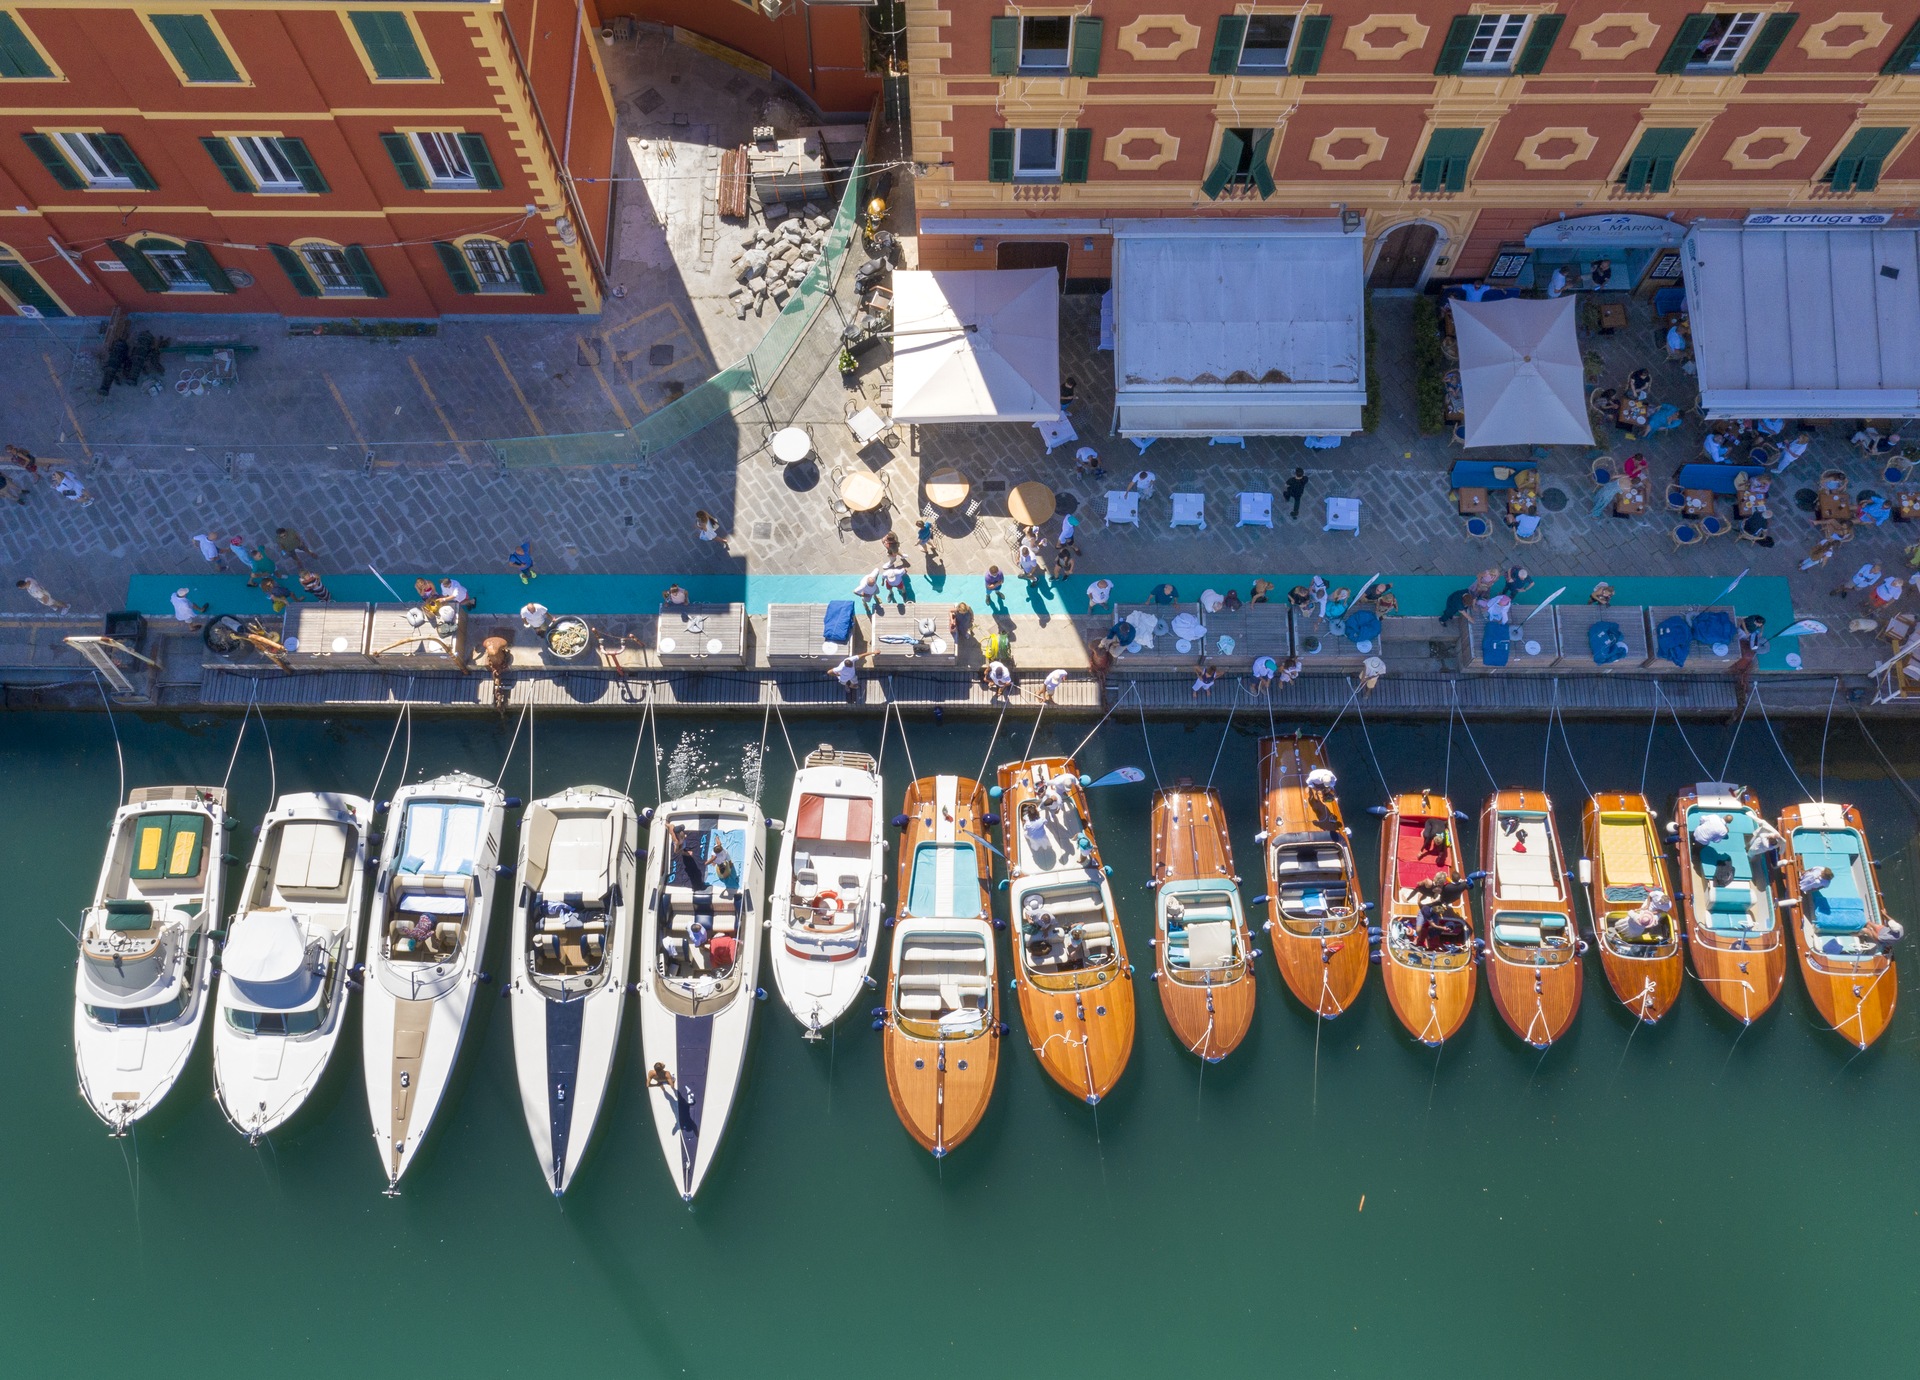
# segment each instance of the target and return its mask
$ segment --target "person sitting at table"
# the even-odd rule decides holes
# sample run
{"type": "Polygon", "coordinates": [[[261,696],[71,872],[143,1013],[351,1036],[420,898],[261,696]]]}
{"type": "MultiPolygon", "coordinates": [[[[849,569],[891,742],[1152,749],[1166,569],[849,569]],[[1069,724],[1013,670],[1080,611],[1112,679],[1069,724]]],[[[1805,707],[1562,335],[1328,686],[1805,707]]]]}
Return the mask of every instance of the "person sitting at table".
{"type": "Polygon", "coordinates": [[[1775,541],[1769,534],[1769,518],[1763,513],[1755,512],[1741,520],[1741,530],[1744,535],[1762,547],[1771,547],[1775,541]]]}
{"type": "Polygon", "coordinates": [[[1622,466],[1622,472],[1628,480],[1640,480],[1647,472],[1648,466],[1644,453],[1636,452],[1626,458],[1622,466]]]}
{"type": "Polygon", "coordinates": [[[1601,388],[1594,391],[1590,397],[1590,406],[1596,411],[1609,420],[1617,420],[1620,398],[1617,390],[1610,388],[1601,388]]]}
{"type": "Polygon", "coordinates": [[[1350,590],[1344,586],[1333,590],[1327,597],[1324,609],[1324,616],[1330,619],[1342,618],[1347,611],[1350,601],[1350,590]]]}
{"type": "Polygon", "coordinates": [[[1727,437],[1719,433],[1710,431],[1703,437],[1702,446],[1709,461],[1716,464],[1727,463],[1731,452],[1731,445],[1727,437]]]}
{"type": "Polygon", "coordinates": [[[1630,374],[1626,388],[1633,398],[1640,401],[1646,400],[1651,381],[1651,372],[1643,367],[1636,369],[1630,374]]]}
{"type": "Polygon", "coordinates": [[[1504,594],[1494,596],[1488,602],[1485,615],[1487,623],[1508,624],[1513,599],[1504,594]]]}
{"type": "Polygon", "coordinates": [[[1811,433],[1803,429],[1784,445],[1773,467],[1775,473],[1780,473],[1807,452],[1811,442],[1811,433]]]}
{"type": "Polygon", "coordinates": [[[1755,424],[1756,430],[1761,434],[1778,436],[1783,433],[1785,428],[1785,420],[1780,418],[1769,418],[1765,419],[1758,419],[1755,424]]]}

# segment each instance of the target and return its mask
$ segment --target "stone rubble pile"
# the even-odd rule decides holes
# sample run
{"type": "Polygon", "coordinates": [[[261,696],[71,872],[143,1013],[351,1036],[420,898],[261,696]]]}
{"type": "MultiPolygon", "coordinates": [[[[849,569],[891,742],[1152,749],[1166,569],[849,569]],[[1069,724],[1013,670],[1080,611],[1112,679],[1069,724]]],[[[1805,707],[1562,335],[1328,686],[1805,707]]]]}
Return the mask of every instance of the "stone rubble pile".
{"type": "Polygon", "coordinates": [[[757,226],[743,236],[731,264],[739,283],[727,296],[738,319],[744,319],[750,311],[760,316],[770,302],[776,312],[782,309],[821,257],[826,236],[833,222],[811,201],[796,215],[788,215],[785,206],[766,207],[767,225],[757,226]]]}

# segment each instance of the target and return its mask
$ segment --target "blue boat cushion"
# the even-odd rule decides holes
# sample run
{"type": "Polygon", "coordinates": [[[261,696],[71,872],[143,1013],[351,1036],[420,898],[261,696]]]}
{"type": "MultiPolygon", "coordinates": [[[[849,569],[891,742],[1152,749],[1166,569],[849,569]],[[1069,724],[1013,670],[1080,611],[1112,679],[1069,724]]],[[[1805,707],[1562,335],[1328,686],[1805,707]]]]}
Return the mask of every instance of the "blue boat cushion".
{"type": "Polygon", "coordinates": [[[1732,644],[1735,639],[1735,628],[1731,619],[1723,610],[1707,610],[1695,617],[1692,626],[1692,640],[1711,647],[1716,644],[1732,644]]]}
{"type": "Polygon", "coordinates": [[[1717,915],[1745,915],[1752,904],[1752,891],[1746,884],[1737,882],[1723,887],[1711,887],[1710,911],[1717,915]]]}
{"type": "Polygon", "coordinates": [[[1368,609],[1360,609],[1349,612],[1344,619],[1346,636],[1353,641],[1370,641],[1378,638],[1381,631],[1381,622],[1377,614],[1368,609]]]}
{"type": "Polygon", "coordinates": [[[1507,624],[1489,622],[1485,624],[1482,639],[1482,663],[1488,666],[1506,666],[1509,660],[1511,631],[1507,624]]]}
{"type": "MultiPolygon", "coordinates": [[[[1837,851],[1811,851],[1802,847],[1804,834],[1812,831],[1795,831],[1794,844],[1803,868],[1808,871],[1823,867],[1832,868],[1834,878],[1827,886],[1808,894],[1805,903],[1808,916],[1819,934],[1853,934],[1863,929],[1868,918],[1865,901],[1859,893],[1852,867],[1853,854],[1837,851]]],[[[1857,845],[1850,837],[1847,842],[1857,845]]]]}
{"type": "Polygon", "coordinates": [[[1660,658],[1673,662],[1676,666],[1684,666],[1692,643],[1692,630],[1685,619],[1676,615],[1663,620],[1656,629],[1656,650],[1660,658]]]}
{"type": "Polygon", "coordinates": [[[822,636],[824,641],[842,644],[850,641],[855,615],[854,600],[837,600],[827,603],[823,617],[822,636]]]}
{"type": "Polygon", "coordinates": [[[1628,647],[1619,624],[1610,620],[1593,624],[1589,629],[1588,638],[1591,656],[1597,665],[1605,665],[1625,657],[1628,653],[1628,647]]]}

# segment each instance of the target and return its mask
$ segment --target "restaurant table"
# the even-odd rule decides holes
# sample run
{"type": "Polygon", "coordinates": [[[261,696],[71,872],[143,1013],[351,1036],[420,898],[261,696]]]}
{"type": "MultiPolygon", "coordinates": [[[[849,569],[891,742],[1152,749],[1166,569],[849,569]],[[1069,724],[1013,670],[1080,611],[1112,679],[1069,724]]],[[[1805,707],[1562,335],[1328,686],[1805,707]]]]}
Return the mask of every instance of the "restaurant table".
{"type": "Polygon", "coordinates": [[[1625,517],[1639,516],[1647,511],[1647,497],[1646,488],[1643,481],[1623,481],[1621,489],[1614,500],[1613,510],[1617,515],[1625,517]]]}
{"type": "Polygon", "coordinates": [[[784,465],[800,463],[808,459],[812,451],[811,437],[803,427],[791,426],[774,433],[769,442],[769,447],[776,461],[784,465]]]}
{"type": "Polygon", "coordinates": [[[1897,493],[1894,498],[1893,515],[1896,521],[1906,522],[1920,517],[1920,492],[1908,490],[1897,493]]]}
{"type": "Polygon", "coordinates": [[[1456,490],[1458,501],[1458,512],[1464,516],[1484,514],[1490,509],[1490,493],[1488,489],[1479,487],[1468,487],[1456,490]]]}
{"type": "Polygon", "coordinates": [[[1824,522],[1851,522],[1856,515],[1856,506],[1850,494],[1845,490],[1828,490],[1823,487],[1819,493],[1817,503],[1817,519],[1824,522]]]}
{"type": "Polygon", "coordinates": [[[1106,494],[1107,505],[1105,521],[1107,526],[1122,524],[1138,526],[1138,515],[1140,495],[1137,491],[1116,491],[1108,490],[1106,494]]]}
{"type": "Polygon", "coordinates": [[[1743,518],[1756,515],[1765,515],[1767,511],[1766,494],[1758,494],[1743,490],[1737,494],[1735,507],[1737,516],[1743,518]]]}
{"type": "Polygon", "coordinates": [[[1015,521],[1025,526],[1037,526],[1050,520],[1056,511],[1056,501],[1054,493],[1048,485],[1039,481],[1026,481],[1014,487],[1008,496],[1008,511],[1015,521]]]}
{"type": "Polygon", "coordinates": [[[1537,495],[1516,488],[1507,495],[1508,516],[1515,518],[1536,513],[1538,509],[1537,495]]]}
{"type": "Polygon", "coordinates": [[[949,510],[961,507],[967,500],[971,492],[971,484],[968,478],[955,469],[944,469],[927,478],[925,487],[926,499],[934,507],[949,510]]]}
{"type": "Polygon", "coordinates": [[[1033,424],[1040,433],[1047,453],[1058,447],[1078,439],[1077,433],[1069,420],[1063,415],[1049,421],[1037,421],[1033,424]]]}
{"type": "Polygon", "coordinates": [[[856,472],[845,475],[840,481],[839,492],[841,498],[851,510],[858,512],[874,511],[885,503],[887,495],[886,485],[876,476],[866,473],[856,472]]]}
{"type": "Polygon", "coordinates": [[[1690,518],[1697,518],[1713,514],[1715,509],[1715,495],[1711,490],[1687,489],[1683,491],[1683,515],[1690,518]]]}
{"type": "Polygon", "coordinates": [[[1609,333],[1628,326],[1628,315],[1624,306],[1616,303],[1608,303],[1601,306],[1599,314],[1599,323],[1602,333],[1609,333]]]}
{"type": "Polygon", "coordinates": [[[738,667],[745,664],[745,604],[717,604],[661,605],[657,623],[656,654],[663,665],[681,665],[704,663],[716,666],[738,667]]]}

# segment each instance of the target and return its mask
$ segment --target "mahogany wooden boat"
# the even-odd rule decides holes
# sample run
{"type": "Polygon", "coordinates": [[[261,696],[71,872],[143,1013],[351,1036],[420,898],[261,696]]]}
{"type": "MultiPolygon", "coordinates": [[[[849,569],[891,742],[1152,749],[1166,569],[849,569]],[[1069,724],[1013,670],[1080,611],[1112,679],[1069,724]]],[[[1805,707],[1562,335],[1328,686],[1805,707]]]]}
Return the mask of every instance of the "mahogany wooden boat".
{"type": "Polygon", "coordinates": [[[1358,997],[1370,966],[1364,905],[1349,836],[1337,797],[1308,790],[1307,774],[1328,766],[1320,738],[1291,734],[1260,740],[1259,773],[1262,795],[1261,834],[1267,873],[1268,930],[1282,978],[1296,997],[1324,1018],[1338,1016],[1358,997]]]}
{"type": "Polygon", "coordinates": [[[1779,825],[1786,844],[1780,851],[1782,890],[1779,904],[1787,911],[1803,977],[1817,1009],[1829,1025],[1857,1048],[1864,1049],[1882,1035],[1893,1017],[1897,996],[1897,967],[1874,933],[1887,919],[1860,811],[1850,804],[1806,803],[1784,809],[1779,825]],[[1799,890],[1803,876],[1821,866],[1832,870],[1832,881],[1810,893],[1799,890]]]}
{"type": "Polygon", "coordinates": [[[998,778],[1005,853],[1009,863],[1015,985],[1028,1038],[1047,1073],[1064,1088],[1091,1104],[1097,1104],[1120,1078],[1130,1056],[1136,1019],[1131,967],[1107,878],[1092,829],[1077,769],[1070,758],[1033,758],[999,768],[998,778]]]}
{"type": "Polygon", "coordinates": [[[1681,789],[1667,833],[1676,842],[1678,883],[1681,888],[1688,946],[1693,971],[1717,1004],[1746,1025],[1769,1010],[1781,992],[1786,962],[1785,947],[1766,856],[1752,857],[1746,846],[1762,817],[1752,790],[1722,782],[1704,782],[1681,789]],[[1706,814],[1719,814],[1728,821],[1729,835],[1719,844],[1702,847],[1694,842],[1694,831],[1706,814]]]}
{"type": "Polygon", "coordinates": [[[1404,1027],[1420,1042],[1437,1047],[1458,1030],[1472,1009],[1478,977],[1472,938],[1473,918],[1469,896],[1463,896],[1461,906],[1469,932],[1458,941],[1435,935],[1423,937],[1418,932],[1419,903],[1412,889],[1443,871],[1465,877],[1451,800],[1445,796],[1424,791],[1395,796],[1385,817],[1380,847],[1380,893],[1382,911],[1381,970],[1389,1001],[1404,1027]]]}
{"type": "Polygon", "coordinates": [[[985,834],[988,797],[978,781],[939,775],[915,780],[906,791],[898,871],[897,909],[888,979],[883,1047],[889,1096],[908,1134],[936,1157],[943,1157],[977,1127],[991,1099],[997,1071],[999,1034],[997,966],[991,914],[992,863],[985,834]]]}
{"type": "Polygon", "coordinates": [[[1577,1013],[1583,976],[1578,936],[1550,799],[1542,792],[1506,788],[1488,799],[1481,818],[1480,858],[1489,871],[1485,900],[1488,983],[1497,1009],[1513,1032],[1535,1048],[1546,1048],[1567,1031],[1577,1013]]]}
{"type": "Polygon", "coordinates": [[[1590,797],[1583,811],[1584,874],[1603,970],[1617,998],[1640,1020],[1651,1025],[1667,1013],[1679,994],[1684,974],[1678,915],[1666,915],[1658,928],[1632,940],[1616,926],[1655,892],[1671,899],[1673,893],[1654,816],[1641,794],[1606,793],[1590,797]]]}
{"type": "Polygon", "coordinates": [[[1256,995],[1250,939],[1238,889],[1228,830],[1218,792],[1184,782],[1155,794],[1152,807],[1153,884],[1156,890],[1155,978],[1163,1008],[1174,1033],[1189,1050],[1210,1063],[1218,1062],[1242,1041],[1252,1022],[1256,995]]]}

